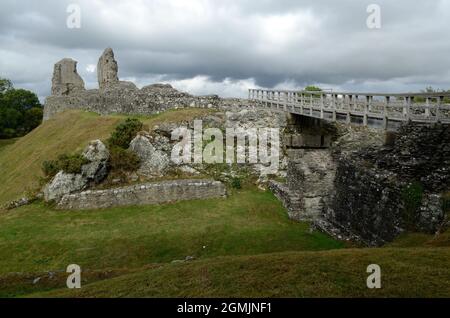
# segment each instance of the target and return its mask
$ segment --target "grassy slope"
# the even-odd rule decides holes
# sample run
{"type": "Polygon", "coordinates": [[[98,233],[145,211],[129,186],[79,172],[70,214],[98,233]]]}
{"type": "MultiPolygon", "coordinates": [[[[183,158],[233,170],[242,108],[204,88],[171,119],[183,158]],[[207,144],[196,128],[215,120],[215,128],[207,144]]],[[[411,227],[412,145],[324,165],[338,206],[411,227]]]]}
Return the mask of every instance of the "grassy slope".
{"type": "MultiPolygon", "coordinates": [[[[43,161],[56,158],[61,153],[81,151],[92,139],[106,139],[116,124],[127,116],[116,115],[110,116],[99,116],[91,113],[75,111],[70,111],[59,114],[54,118],[46,122],[27,135],[19,139],[15,143],[5,146],[6,140],[0,144],[0,206],[25,194],[29,191],[34,192],[40,185],[39,180],[42,176],[41,167],[43,161]]],[[[147,117],[139,117],[145,124],[152,126],[164,122],[175,122],[187,120],[212,111],[203,109],[182,109],[184,110],[171,111],[158,115],[147,117]]]]}
{"type": "Polygon", "coordinates": [[[178,264],[168,264],[159,268],[147,269],[140,272],[85,285],[79,290],[62,289],[50,292],[33,295],[43,297],[210,297],[387,297],[450,297],[450,277],[448,268],[450,256],[450,249],[394,249],[379,249],[339,250],[321,252],[295,252],[266,255],[229,257],[178,264]],[[380,264],[382,271],[382,290],[369,290],[366,285],[367,274],[366,269],[369,264],[380,264]]]}
{"type": "Polygon", "coordinates": [[[7,146],[9,146],[15,143],[18,139],[19,138],[14,138],[12,139],[0,139],[0,152],[1,152],[6,149],[7,149],[7,146]]]}

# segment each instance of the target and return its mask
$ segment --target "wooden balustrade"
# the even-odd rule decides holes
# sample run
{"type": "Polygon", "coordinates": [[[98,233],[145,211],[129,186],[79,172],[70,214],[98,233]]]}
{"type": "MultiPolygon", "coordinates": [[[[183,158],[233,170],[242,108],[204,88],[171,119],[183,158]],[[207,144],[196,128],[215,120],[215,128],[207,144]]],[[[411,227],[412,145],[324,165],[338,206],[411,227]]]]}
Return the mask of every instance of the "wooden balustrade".
{"type": "Polygon", "coordinates": [[[387,129],[389,125],[409,121],[421,123],[438,123],[450,124],[450,93],[417,93],[397,94],[363,93],[316,91],[300,91],[249,89],[249,99],[258,102],[259,107],[275,109],[301,115],[313,117],[331,121],[343,121],[349,124],[353,123],[387,129]]]}

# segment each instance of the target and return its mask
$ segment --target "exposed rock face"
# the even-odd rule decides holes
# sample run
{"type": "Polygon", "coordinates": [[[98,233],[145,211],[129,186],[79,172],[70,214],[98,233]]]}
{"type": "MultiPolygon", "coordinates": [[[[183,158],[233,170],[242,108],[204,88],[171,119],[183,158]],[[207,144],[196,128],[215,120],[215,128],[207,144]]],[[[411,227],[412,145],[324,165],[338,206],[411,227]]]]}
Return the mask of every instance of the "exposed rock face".
{"type": "Polygon", "coordinates": [[[84,82],[77,72],[77,62],[69,58],[65,58],[54,65],[54,69],[52,81],[52,95],[57,96],[65,96],[80,92],[85,90],[85,86],[84,82]]]}
{"type": "Polygon", "coordinates": [[[134,138],[130,144],[130,149],[138,155],[141,161],[141,165],[137,173],[144,176],[161,176],[168,167],[170,163],[170,159],[166,151],[170,149],[169,141],[166,137],[160,136],[153,137],[148,134],[141,133],[135,138],[134,138]]]}
{"type": "Polygon", "coordinates": [[[87,184],[87,179],[80,174],[70,174],[60,171],[53,179],[44,189],[44,197],[46,201],[59,201],[64,195],[75,192],[80,191],[86,188],[87,184]]]}
{"type": "Polygon", "coordinates": [[[440,199],[440,193],[450,190],[450,128],[441,125],[427,126],[409,124],[402,127],[394,144],[386,147],[369,148],[344,155],[337,158],[337,171],[334,185],[335,193],[331,203],[324,213],[323,218],[330,225],[346,235],[356,237],[367,245],[377,246],[391,241],[406,229],[412,226],[417,230],[430,233],[436,232],[445,217],[443,209],[443,204],[440,199]],[[423,188],[423,198],[420,206],[414,211],[404,211],[409,197],[405,197],[405,190],[412,183],[419,183],[423,188]]]}
{"type": "Polygon", "coordinates": [[[109,152],[104,144],[98,140],[90,142],[90,143],[83,152],[83,156],[91,162],[82,166],[80,174],[71,174],[60,171],[44,189],[44,197],[46,201],[59,201],[64,195],[80,191],[86,189],[90,183],[100,183],[107,175],[107,162],[109,158],[109,152]]]}
{"type": "Polygon", "coordinates": [[[109,152],[105,145],[99,140],[91,141],[89,145],[83,152],[83,156],[91,162],[89,164],[83,165],[82,170],[82,174],[87,180],[92,182],[97,183],[101,182],[106,177],[108,173],[107,168],[107,162],[109,158],[109,152]]]}
{"type": "Polygon", "coordinates": [[[99,87],[102,90],[115,85],[119,83],[118,72],[118,65],[115,59],[113,50],[110,48],[106,48],[99,60],[97,66],[97,71],[99,87]]]}

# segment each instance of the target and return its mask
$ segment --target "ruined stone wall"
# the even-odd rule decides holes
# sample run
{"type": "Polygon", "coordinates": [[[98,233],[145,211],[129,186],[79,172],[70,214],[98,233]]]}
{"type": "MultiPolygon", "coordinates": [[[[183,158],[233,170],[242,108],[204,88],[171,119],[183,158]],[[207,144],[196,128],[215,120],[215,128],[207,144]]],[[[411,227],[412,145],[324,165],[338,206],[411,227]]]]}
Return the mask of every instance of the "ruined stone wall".
{"type": "Polygon", "coordinates": [[[65,195],[56,207],[59,209],[69,209],[80,210],[106,208],[121,206],[160,204],[178,201],[187,200],[203,199],[224,197],[226,194],[225,186],[220,182],[211,180],[177,180],[173,181],[168,181],[130,186],[122,188],[81,192],[80,193],[65,195]]]}
{"type": "Polygon", "coordinates": [[[100,58],[97,66],[99,89],[85,90],[83,81],[76,71],[77,62],[71,59],[64,59],[55,64],[52,82],[52,96],[47,97],[44,107],[44,120],[48,120],[56,114],[63,111],[71,109],[90,111],[103,115],[112,114],[149,115],[156,114],[171,109],[190,107],[227,109],[238,107],[250,107],[255,103],[242,99],[222,99],[215,95],[207,96],[194,96],[177,90],[166,84],[155,84],[146,86],[139,90],[133,82],[120,81],[118,75],[118,65],[111,48],[107,48],[100,58]]]}
{"type": "Polygon", "coordinates": [[[431,233],[438,232],[445,223],[444,194],[450,192],[450,127],[443,125],[425,126],[411,123],[401,127],[393,141],[385,145],[381,141],[381,134],[370,130],[338,127],[337,134],[330,149],[298,149],[289,151],[289,160],[286,184],[271,181],[269,187],[287,209],[290,218],[299,221],[312,221],[314,226],[338,238],[355,240],[370,246],[379,246],[391,241],[404,231],[409,230],[431,233]],[[411,208],[412,200],[417,200],[411,208]]]}
{"type": "Polygon", "coordinates": [[[114,89],[105,91],[93,90],[89,90],[68,96],[51,96],[46,99],[44,110],[44,120],[48,120],[56,114],[70,109],[83,110],[97,113],[102,115],[115,114],[148,115],[157,114],[170,109],[174,109],[191,107],[224,109],[243,108],[252,107],[252,102],[244,99],[222,99],[215,95],[207,96],[194,96],[174,90],[170,92],[162,92],[156,88],[158,85],[151,85],[141,89],[133,88],[124,88],[118,87],[114,89]]]}
{"type": "Polygon", "coordinates": [[[391,241],[402,232],[410,227],[415,230],[431,233],[435,233],[444,221],[445,213],[441,199],[441,194],[450,191],[450,127],[441,125],[427,126],[410,124],[402,126],[393,145],[380,148],[368,148],[353,153],[338,157],[336,176],[334,183],[334,195],[322,218],[318,223],[321,228],[339,231],[343,236],[354,237],[368,245],[378,246],[391,241]],[[422,198],[417,207],[412,210],[407,209],[409,198],[405,196],[406,190],[412,184],[418,184],[421,190],[415,190],[415,194],[422,198]]]}

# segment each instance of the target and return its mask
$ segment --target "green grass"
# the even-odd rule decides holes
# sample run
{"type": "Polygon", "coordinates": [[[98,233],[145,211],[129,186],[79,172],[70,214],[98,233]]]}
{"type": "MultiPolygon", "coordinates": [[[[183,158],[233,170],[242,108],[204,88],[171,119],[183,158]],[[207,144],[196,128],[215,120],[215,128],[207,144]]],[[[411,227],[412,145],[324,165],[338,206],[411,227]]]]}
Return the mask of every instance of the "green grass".
{"type": "Polygon", "coordinates": [[[60,289],[45,293],[36,293],[32,297],[450,297],[450,277],[448,268],[450,257],[450,249],[366,249],[338,250],[322,252],[298,252],[282,253],[254,256],[236,256],[211,259],[179,264],[167,264],[157,268],[143,269],[139,272],[88,284],[77,290],[60,289]],[[381,268],[382,289],[369,290],[366,285],[367,274],[366,269],[369,264],[378,264],[381,268]]]}
{"type": "Polygon", "coordinates": [[[309,233],[309,225],[288,220],[285,210],[272,194],[255,190],[242,190],[225,199],[198,200],[165,205],[122,208],[81,212],[67,211],[55,211],[42,204],[35,204],[0,214],[0,274],[15,272],[31,272],[64,270],[68,264],[74,263],[91,270],[107,268],[133,268],[152,263],[169,262],[191,256],[198,258],[207,258],[226,255],[243,255],[278,252],[292,250],[318,250],[339,248],[344,245],[318,232],[309,233]]]}
{"type": "Polygon", "coordinates": [[[0,152],[4,151],[7,147],[8,146],[13,144],[19,139],[17,138],[13,138],[11,139],[0,139],[0,152]]]}

